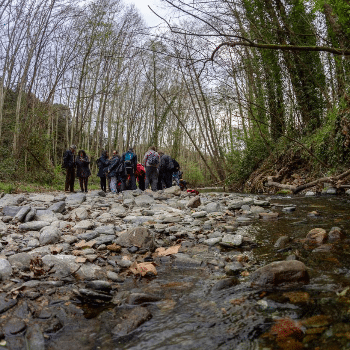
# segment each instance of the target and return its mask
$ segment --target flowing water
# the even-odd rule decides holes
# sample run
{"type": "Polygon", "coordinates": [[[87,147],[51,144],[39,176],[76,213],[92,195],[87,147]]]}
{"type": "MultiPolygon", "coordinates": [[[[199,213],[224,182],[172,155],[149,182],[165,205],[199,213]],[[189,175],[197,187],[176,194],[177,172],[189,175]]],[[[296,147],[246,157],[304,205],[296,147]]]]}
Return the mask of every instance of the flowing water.
{"type": "Polygon", "coordinates": [[[313,198],[297,197],[271,197],[270,202],[276,205],[271,209],[280,213],[280,218],[273,220],[255,220],[250,224],[238,229],[254,238],[257,244],[248,250],[234,251],[199,245],[188,249],[194,257],[208,262],[196,268],[173,267],[171,260],[157,267],[159,276],[151,279],[128,279],[120,289],[134,292],[146,292],[160,297],[161,301],[145,303],[153,317],[126,336],[115,336],[110,332],[132,305],[112,305],[96,306],[78,305],[76,317],[48,341],[48,349],[128,349],[139,350],[231,349],[335,349],[350,349],[350,218],[350,203],[346,197],[322,197],[313,198]],[[247,271],[251,273],[260,267],[277,260],[285,260],[288,255],[295,254],[308,268],[311,283],[303,287],[291,290],[269,291],[250,287],[249,276],[238,276],[239,283],[223,290],[214,290],[212,286],[224,277],[223,269],[209,262],[213,259],[228,259],[237,253],[244,253],[249,257],[247,271]],[[340,227],[346,235],[345,239],[335,245],[331,252],[314,252],[304,246],[303,240],[311,229],[318,227],[328,231],[335,226],[340,227]],[[280,236],[289,236],[293,241],[283,249],[274,249],[274,244],[280,236]],[[282,212],[282,206],[296,206],[295,212],[282,212]],[[311,211],[317,211],[320,216],[307,216],[311,211]],[[282,326],[282,334],[277,330],[279,322],[282,326]]]}

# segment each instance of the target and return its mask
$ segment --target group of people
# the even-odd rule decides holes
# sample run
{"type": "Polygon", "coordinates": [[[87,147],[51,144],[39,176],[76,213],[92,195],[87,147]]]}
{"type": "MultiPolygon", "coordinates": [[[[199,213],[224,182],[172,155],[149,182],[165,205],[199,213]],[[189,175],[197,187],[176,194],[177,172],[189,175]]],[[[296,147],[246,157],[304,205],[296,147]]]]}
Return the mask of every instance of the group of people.
{"type": "MultiPolygon", "coordinates": [[[[138,184],[139,189],[144,190],[151,186],[152,191],[156,191],[171,187],[174,183],[182,188],[187,185],[181,178],[180,166],[178,162],[162,151],[156,152],[155,146],[151,146],[144,156],[142,164],[137,162],[137,156],[132,146],[120,156],[115,149],[111,158],[109,156],[107,151],[103,151],[100,158],[97,159],[98,172],[97,176],[100,177],[100,185],[102,190],[106,192],[108,189],[114,193],[126,190],[134,190],[137,188],[136,179],[138,184]]],[[[66,173],[65,192],[74,192],[74,187],[75,177],[79,178],[80,187],[82,192],[88,192],[88,179],[91,174],[90,167],[90,161],[84,150],[79,150],[76,156],[75,154],[77,146],[73,145],[64,153],[63,160],[63,167],[66,168],[66,173]]]]}

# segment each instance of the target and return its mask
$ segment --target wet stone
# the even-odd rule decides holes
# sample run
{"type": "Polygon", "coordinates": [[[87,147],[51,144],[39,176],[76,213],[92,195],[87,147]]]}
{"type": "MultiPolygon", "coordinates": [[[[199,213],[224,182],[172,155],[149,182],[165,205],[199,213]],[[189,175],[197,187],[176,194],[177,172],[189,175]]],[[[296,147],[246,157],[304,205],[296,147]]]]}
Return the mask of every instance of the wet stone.
{"type": "Polygon", "coordinates": [[[5,334],[10,335],[15,335],[19,333],[24,331],[26,329],[26,325],[24,321],[22,319],[15,317],[10,320],[10,321],[6,323],[3,329],[4,329],[5,334]]]}
{"type": "Polygon", "coordinates": [[[306,239],[309,244],[314,244],[319,245],[325,243],[325,242],[327,239],[327,234],[325,230],[321,228],[315,228],[308,232],[306,239]]]}
{"type": "Polygon", "coordinates": [[[112,286],[109,282],[101,280],[96,280],[94,281],[89,281],[86,285],[87,288],[90,289],[106,292],[110,292],[112,288],[112,286]]]}
{"type": "Polygon", "coordinates": [[[227,289],[238,284],[240,282],[235,278],[226,278],[217,282],[212,288],[212,292],[217,292],[222,290],[227,289]]]}
{"type": "Polygon", "coordinates": [[[7,311],[17,304],[17,299],[12,299],[6,300],[2,297],[1,299],[0,297],[0,314],[5,312],[7,311]]]}
{"type": "Polygon", "coordinates": [[[96,299],[105,301],[109,301],[113,298],[112,295],[107,294],[100,292],[98,292],[91,290],[83,288],[82,287],[79,291],[80,295],[84,298],[96,300],[96,299]]]}
{"type": "Polygon", "coordinates": [[[274,246],[274,247],[278,249],[282,249],[286,247],[286,245],[290,242],[290,238],[287,236],[281,236],[276,242],[274,246]]]}
{"type": "Polygon", "coordinates": [[[234,247],[239,246],[242,244],[243,240],[243,236],[238,234],[235,235],[231,234],[226,234],[222,239],[222,240],[220,243],[220,245],[227,247],[234,247]]]}
{"type": "Polygon", "coordinates": [[[37,317],[40,319],[49,319],[52,315],[52,314],[49,310],[45,309],[43,309],[38,315],[37,317]]]}
{"type": "Polygon", "coordinates": [[[236,275],[245,268],[244,267],[240,262],[233,262],[231,263],[230,263],[225,266],[225,270],[226,274],[230,276],[232,275],[236,275]]]}

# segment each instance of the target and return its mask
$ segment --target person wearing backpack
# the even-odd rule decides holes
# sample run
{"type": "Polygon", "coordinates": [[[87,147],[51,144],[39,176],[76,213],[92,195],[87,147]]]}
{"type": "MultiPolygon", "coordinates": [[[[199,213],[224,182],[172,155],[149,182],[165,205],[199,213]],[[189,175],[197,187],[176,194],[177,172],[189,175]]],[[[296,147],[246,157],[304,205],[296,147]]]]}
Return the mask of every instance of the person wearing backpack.
{"type": "Polygon", "coordinates": [[[117,193],[118,173],[118,169],[121,162],[120,161],[121,159],[117,151],[113,151],[113,156],[111,160],[109,161],[108,172],[108,176],[110,179],[110,188],[112,193],[117,193]]]}
{"type": "Polygon", "coordinates": [[[152,191],[157,191],[158,177],[158,176],[159,154],[155,151],[155,146],[151,146],[147,152],[145,154],[143,161],[144,167],[145,165],[146,172],[145,189],[147,189],[150,183],[152,191]]]}
{"type": "Polygon", "coordinates": [[[159,151],[160,160],[159,161],[159,169],[158,186],[158,190],[171,187],[172,185],[172,177],[173,169],[174,167],[172,158],[168,155],[164,154],[164,152],[163,151],[159,151]]]}
{"type": "Polygon", "coordinates": [[[97,159],[98,172],[97,176],[100,177],[100,182],[101,190],[105,192],[106,192],[107,188],[106,189],[107,182],[106,173],[107,175],[108,167],[110,162],[108,158],[108,154],[106,150],[105,150],[103,151],[102,152],[101,157],[97,159]]]}
{"type": "Polygon", "coordinates": [[[91,174],[90,168],[89,167],[90,161],[84,150],[79,150],[76,161],[77,171],[76,175],[79,179],[81,190],[81,192],[88,192],[88,179],[91,174]]]}
{"type": "Polygon", "coordinates": [[[121,185],[121,190],[123,191],[127,189],[127,182],[128,176],[130,179],[130,186],[131,190],[136,190],[136,182],[135,173],[137,169],[137,156],[134,152],[133,148],[131,147],[130,147],[127,152],[123,153],[122,158],[121,156],[121,161],[124,165],[125,171],[124,177],[123,175],[121,185]]]}
{"type": "Polygon", "coordinates": [[[75,168],[76,164],[75,159],[75,152],[77,147],[75,145],[71,145],[69,149],[65,151],[65,152],[63,156],[63,166],[66,170],[66,174],[65,189],[66,192],[74,192],[75,172],[75,168]]]}

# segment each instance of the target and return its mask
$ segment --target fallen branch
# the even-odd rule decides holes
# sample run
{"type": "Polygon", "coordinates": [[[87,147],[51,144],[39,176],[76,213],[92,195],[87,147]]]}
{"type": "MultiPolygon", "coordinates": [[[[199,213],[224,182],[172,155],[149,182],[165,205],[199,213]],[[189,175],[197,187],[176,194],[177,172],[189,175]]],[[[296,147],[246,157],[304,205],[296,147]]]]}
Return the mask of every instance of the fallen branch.
{"type": "Polygon", "coordinates": [[[350,175],[350,169],[345,172],[337,176],[325,177],[321,178],[305,184],[299,186],[284,184],[275,181],[279,177],[279,173],[277,176],[271,176],[267,177],[268,182],[264,184],[267,186],[272,187],[272,186],[283,189],[287,189],[291,191],[294,195],[306,189],[317,185],[321,183],[332,183],[336,188],[340,188],[344,186],[344,185],[336,182],[338,182],[342,179],[350,175]]]}

